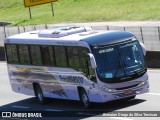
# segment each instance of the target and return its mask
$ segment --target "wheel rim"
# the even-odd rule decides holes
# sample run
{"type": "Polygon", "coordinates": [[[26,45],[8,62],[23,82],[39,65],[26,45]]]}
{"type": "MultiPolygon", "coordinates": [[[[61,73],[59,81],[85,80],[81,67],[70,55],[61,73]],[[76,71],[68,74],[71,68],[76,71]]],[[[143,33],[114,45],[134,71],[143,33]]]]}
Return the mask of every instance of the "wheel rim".
{"type": "Polygon", "coordinates": [[[83,92],[82,96],[82,100],[83,104],[87,107],[88,105],[88,100],[89,102],[88,97],[85,92],[84,94],[83,92]]]}

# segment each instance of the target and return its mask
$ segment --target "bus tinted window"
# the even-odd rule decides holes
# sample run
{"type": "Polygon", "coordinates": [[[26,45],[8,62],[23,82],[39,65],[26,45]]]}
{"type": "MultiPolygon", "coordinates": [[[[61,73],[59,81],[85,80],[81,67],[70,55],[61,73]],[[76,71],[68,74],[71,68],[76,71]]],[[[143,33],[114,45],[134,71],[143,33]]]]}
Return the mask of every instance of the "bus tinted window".
{"type": "Polygon", "coordinates": [[[49,48],[49,52],[51,65],[55,65],[55,55],[54,48],[50,46],[49,48]]]}
{"type": "Polygon", "coordinates": [[[7,54],[6,55],[9,63],[13,62],[12,61],[12,50],[10,45],[6,45],[6,52],[7,54]]]}
{"type": "Polygon", "coordinates": [[[41,55],[40,46],[30,46],[31,62],[33,65],[42,65],[42,60],[41,55]]]}
{"type": "Polygon", "coordinates": [[[89,73],[89,67],[88,63],[90,60],[88,55],[86,54],[90,52],[89,51],[87,48],[80,47],[79,50],[80,55],[79,53],[80,57],[80,61],[82,72],[86,75],[90,74],[89,73]]]}
{"type": "Polygon", "coordinates": [[[54,49],[55,53],[56,65],[62,67],[66,67],[67,66],[67,62],[66,51],[65,47],[57,46],[55,46],[54,49]]]}
{"type": "Polygon", "coordinates": [[[46,46],[42,46],[41,48],[42,52],[42,56],[43,64],[46,65],[55,65],[55,61],[54,56],[53,47],[46,46]]]}
{"type": "Polygon", "coordinates": [[[17,46],[15,45],[6,45],[6,49],[8,61],[10,63],[18,63],[19,61],[17,49],[17,46]]]}
{"type": "Polygon", "coordinates": [[[21,64],[30,64],[30,59],[28,46],[26,45],[18,45],[18,49],[20,61],[21,64]]]}
{"type": "Polygon", "coordinates": [[[68,58],[69,66],[75,68],[79,68],[80,66],[79,56],[78,47],[67,47],[67,52],[68,58]]]}

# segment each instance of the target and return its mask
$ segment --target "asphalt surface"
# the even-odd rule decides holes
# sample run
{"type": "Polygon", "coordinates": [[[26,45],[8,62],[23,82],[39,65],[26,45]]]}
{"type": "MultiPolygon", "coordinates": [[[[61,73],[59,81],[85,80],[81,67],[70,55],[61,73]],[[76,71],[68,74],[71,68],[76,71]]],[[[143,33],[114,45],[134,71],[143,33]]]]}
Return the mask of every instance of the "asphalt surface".
{"type": "MultiPolygon", "coordinates": [[[[51,113],[51,114],[56,116],[55,120],[58,119],[64,119],[66,120],[66,115],[69,120],[73,119],[77,119],[94,120],[100,119],[109,120],[159,120],[160,118],[160,117],[140,117],[142,116],[134,117],[125,117],[121,116],[117,117],[105,117],[105,113],[109,111],[115,112],[116,111],[121,112],[125,111],[124,113],[128,113],[127,111],[129,111],[134,114],[136,113],[148,111],[160,115],[160,86],[159,88],[160,82],[160,70],[150,69],[148,70],[149,76],[150,88],[150,92],[145,94],[136,96],[137,97],[133,100],[129,101],[117,101],[101,104],[95,104],[93,108],[89,110],[85,110],[81,105],[79,102],[75,101],[59,100],[53,99],[48,99],[48,103],[44,105],[42,105],[38,104],[33,96],[27,96],[25,95],[12,92],[10,85],[9,79],[8,77],[6,63],[4,62],[0,62],[0,112],[7,111],[23,111],[23,112],[27,111],[46,112],[51,113]],[[103,117],[101,116],[104,115],[103,117]]],[[[48,117],[48,119],[54,119],[49,117],[48,117]]],[[[5,120],[9,119],[7,117],[7,119],[3,118],[5,120]]],[[[28,118],[24,119],[28,120],[28,118]]]]}

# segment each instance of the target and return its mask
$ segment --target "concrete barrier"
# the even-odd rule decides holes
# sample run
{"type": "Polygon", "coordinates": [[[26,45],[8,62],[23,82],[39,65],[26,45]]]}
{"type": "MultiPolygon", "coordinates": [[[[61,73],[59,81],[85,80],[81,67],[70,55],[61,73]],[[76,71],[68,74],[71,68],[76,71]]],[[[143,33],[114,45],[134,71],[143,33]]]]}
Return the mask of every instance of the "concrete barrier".
{"type": "MultiPolygon", "coordinates": [[[[90,26],[95,30],[122,30],[131,32],[137,36],[140,42],[144,43],[144,44],[146,47],[147,51],[160,51],[160,27],[158,26],[145,26],[141,27],[137,26],[112,26],[103,25],[99,26],[90,26]]],[[[50,29],[58,26],[43,24],[45,25],[40,25],[22,26],[6,26],[0,27],[0,46],[4,46],[3,44],[3,40],[7,37],[17,34],[21,33],[35,30],[50,29]]]]}

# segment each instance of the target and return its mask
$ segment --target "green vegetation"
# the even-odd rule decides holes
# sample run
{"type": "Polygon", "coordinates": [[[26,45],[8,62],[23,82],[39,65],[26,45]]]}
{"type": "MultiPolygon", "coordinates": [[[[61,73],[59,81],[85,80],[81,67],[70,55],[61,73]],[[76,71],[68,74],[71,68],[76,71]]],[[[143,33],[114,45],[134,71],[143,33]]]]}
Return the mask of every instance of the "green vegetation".
{"type": "Polygon", "coordinates": [[[29,15],[28,8],[25,8],[23,4],[23,0],[0,0],[0,21],[5,21],[12,22],[16,23],[13,25],[18,25],[39,24],[50,23],[71,22],[81,22],[104,21],[135,20],[160,20],[160,0],[58,0],[60,1],[54,3],[54,9],[55,15],[53,18],[51,10],[51,5],[50,3],[31,7],[32,15],[32,20],[29,19],[29,15]]]}

